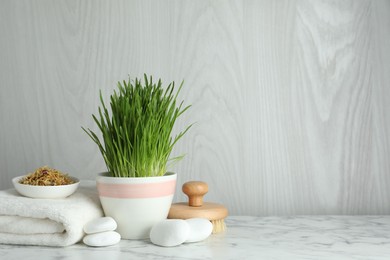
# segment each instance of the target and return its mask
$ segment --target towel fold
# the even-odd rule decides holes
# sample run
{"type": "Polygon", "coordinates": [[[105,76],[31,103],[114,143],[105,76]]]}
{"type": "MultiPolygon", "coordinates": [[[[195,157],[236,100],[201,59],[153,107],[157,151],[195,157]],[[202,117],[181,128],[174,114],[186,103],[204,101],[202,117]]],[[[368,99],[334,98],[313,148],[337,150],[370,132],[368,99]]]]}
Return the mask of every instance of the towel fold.
{"type": "Polygon", "coordinates": [[[15,189],[0,191],[0,244],[7,244],[32,245],[55,246],[68,246],[78,242],[84,237],[83,226],[89,221],[103,216],[103,211],[99,199],[94,181],[82,181],[77,191],[72,195],[63,199],[34,199],[21,196],[15,189]]]}

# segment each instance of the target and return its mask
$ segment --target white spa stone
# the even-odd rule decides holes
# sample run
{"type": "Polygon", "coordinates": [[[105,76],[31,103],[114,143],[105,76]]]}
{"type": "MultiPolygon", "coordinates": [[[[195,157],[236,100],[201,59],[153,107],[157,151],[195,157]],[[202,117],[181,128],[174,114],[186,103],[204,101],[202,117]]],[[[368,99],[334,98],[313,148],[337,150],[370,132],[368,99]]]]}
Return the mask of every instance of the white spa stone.
{"type": "Polygon", "coordinates": [[[108,231],[113,231],[117,228],[117,224],[115,220],[113,218],[109,217],[101,217],[103,218],[98,218],[91,221],[86,224],[85,223],[84,229],[83,227],[85,233],[90,234],[91,234],[108,231]]]}
{"type": "Polygon", "coordinates": [[[110,246],[116,244],[120,242],[121,238],[120,234],[114,231],[108,231],[104,232],[87,235],[83,238],[83,241],[86,245],[94,247],[110,246]]]}
{"type": "Polygon", "coordinates": [[[188,237],[185,242],[187,243],[192,242],[198,242],[203,240],[207,238],[211,235],[213,229],[213,225],[212,224],[208,219],[200,218],[193,218],[185,220],[188,224],[190,228],[189,236],[188,237]]]}
{"type": "Polygon", "coordinates": [[[169,247],[176,246],[181,244],[187,240],[189,233],[190,228],[188,224],[185,220],[177,219],[168,219],[157,223],[152,228],[150,234],[150,239],[152,243],[160,246],[169,247]]]}

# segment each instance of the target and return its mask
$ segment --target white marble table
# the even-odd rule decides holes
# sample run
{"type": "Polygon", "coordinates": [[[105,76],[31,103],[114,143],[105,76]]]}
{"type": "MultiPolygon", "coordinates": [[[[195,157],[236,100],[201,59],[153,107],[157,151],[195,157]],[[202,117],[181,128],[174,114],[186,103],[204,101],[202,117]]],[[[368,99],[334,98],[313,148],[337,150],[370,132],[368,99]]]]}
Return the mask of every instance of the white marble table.
{"type": "Polygon", "coordinates": [[[93,248],[80,244],[64,248],[58,248],[27,246],[0,245],[0,260],[21,259],[103,259],[107,260],[126,259],[241,259],[362,259],[390,259],[390,216],[308,216],[286,217],[241,217],[229,217],[226,221],[228,228],[227,233],[213,235],[206,240],[198,243],[186,244],[170,248],[159,247],[152,244],[147,240],[142,241],[123,240],[115,246],[98,248],[93,248]]]}

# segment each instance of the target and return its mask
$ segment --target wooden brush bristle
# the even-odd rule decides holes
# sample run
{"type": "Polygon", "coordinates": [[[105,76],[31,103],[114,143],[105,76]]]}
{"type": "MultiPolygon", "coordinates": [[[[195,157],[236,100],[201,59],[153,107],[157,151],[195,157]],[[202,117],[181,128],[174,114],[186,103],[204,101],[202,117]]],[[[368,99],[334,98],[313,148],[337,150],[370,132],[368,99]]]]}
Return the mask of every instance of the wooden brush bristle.
{"type": "Polygon", "coordinates": [[[213,230],[212,232],[213,234],[223,232],[226,230],[226,225],[224,221],[224,219],[220,219],[218,220],[210,220],[213,226],[213,230]]]}

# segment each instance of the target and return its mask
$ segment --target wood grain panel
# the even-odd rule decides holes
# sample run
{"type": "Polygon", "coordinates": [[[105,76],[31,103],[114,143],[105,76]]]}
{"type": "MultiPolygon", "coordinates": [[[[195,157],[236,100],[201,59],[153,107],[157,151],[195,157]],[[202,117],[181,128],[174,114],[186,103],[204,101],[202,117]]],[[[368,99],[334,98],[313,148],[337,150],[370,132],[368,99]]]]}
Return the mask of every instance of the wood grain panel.
{"type": "Polygon", "coordinates": [[[390,181],[390,141],[389,137],[390,125],[390,101],[389,103],[390,91],[389,85],[390,79],[390,54],[388,46],[390,46],[390,1],[373,1],[371,9],[372,11],[371,17],[372,21],[371,27],[372,33],[372,39],[371,47],[373,51],[373,69],[372,73],[373,81],[373,113],[372,117],[373,127],[372,172],[375,177],[372,190],[367,204],[361,206],[362,210],[369,212],[377,212],[381,214],[388,214],[390,205],[389,201],[390,197],[390,190],[388,189],[390,181]]]}
{"type": "Polygon", "coordinates": [[[0,189],[11,188],[11,178],[47,164],[86,179],[94,179],[96,173],[106,170],[103,161],[96,147],[81,129],[82,125],[96,130],[90,114],[97,112],[99,89],[107,99],[119,80],[148,73],[166,82],[186,80],[180,97],[193,106],[178,122],[175,133],[189,123],[196,122],[190,132],[175,146],[174,155],[186,153],[186,158],[172,169],[179,174],[175,201],[186,200],[181,191],[181,184],[190,180],[208,181],[210,190],[205,200],[226,204],[231,214],[254,215],[324,214],[389,214],[390,154],[389,82],[390,56],[390,5],[388,1],[254,1],[192,1],[188,0],[152,1],[99,1],[86,0],[52,1],[47,0],[19,1],[4,0],[0,2],[0,107],[0,189]]]}
{"type": "Polygon", "coordinates": [[[306,171],[303,177],[310,176],[311,193],[301,194],[305,197],[311,197],[309,208],[315,208],[315,212],[334,214],[339,213],[356,213],[360,195],[365,194],[371,189],[370,166],[372,123],[372,95],[370,41],[370,3],[366,1],[344,1],[338,4],[325,2],[320,3],[300,2],[297,6],[297,47],[294,62],[297,64],[293,79],[295,90],[292,99],[301,104],[296,111],[301,118],[301,124],[297,126],[302,133],[301,143],[304,149],[302,154],[306,171]]]}

